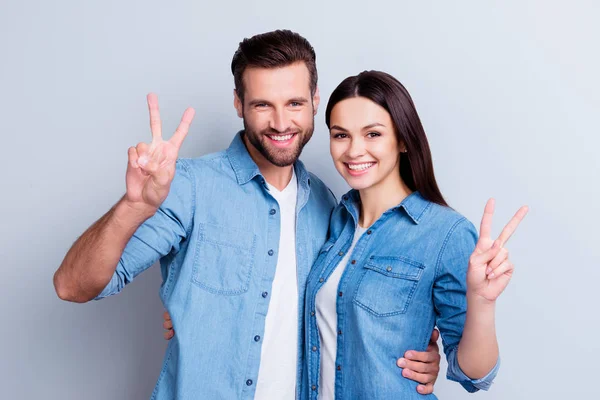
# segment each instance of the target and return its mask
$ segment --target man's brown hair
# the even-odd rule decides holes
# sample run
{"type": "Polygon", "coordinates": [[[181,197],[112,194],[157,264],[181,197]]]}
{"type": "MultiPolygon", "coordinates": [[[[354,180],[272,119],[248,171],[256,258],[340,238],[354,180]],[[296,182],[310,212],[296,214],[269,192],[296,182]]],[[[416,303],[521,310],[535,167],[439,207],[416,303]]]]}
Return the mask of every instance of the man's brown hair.
{"type": "Polygon", "coordinates": [[[235,90],[243,104],[244,96],[243,74],[247,67],[270,68],[281,68],[297,62],[304,62],[309,72],[311,97],[315,94],[317,83],[316,57],[314,49],[306,39],[300,35],[289,30],[278,30],[256,35],[250,38],[245,38],[240,44],[232,59],[231,69],[234,76],[235,90]]]}

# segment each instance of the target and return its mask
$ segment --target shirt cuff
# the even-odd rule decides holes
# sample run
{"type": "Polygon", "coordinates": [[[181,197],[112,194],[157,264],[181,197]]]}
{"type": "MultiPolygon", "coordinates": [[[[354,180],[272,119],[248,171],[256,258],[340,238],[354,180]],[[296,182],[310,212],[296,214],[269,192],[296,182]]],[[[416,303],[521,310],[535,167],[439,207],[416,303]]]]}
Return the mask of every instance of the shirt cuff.
{"type": "Polygon", "coordinates": [[[489,390],[498,372],[500,365],[500,357],[498,357],[496,364],[490,372],[485,376],[479,379],[474,380],[468,377],[461,369],[457,362],[452,369],[449,364],[447,378],[450,380],[460,383],[468,392],[473,393],[482,390],[486,391],[489,390]]]}

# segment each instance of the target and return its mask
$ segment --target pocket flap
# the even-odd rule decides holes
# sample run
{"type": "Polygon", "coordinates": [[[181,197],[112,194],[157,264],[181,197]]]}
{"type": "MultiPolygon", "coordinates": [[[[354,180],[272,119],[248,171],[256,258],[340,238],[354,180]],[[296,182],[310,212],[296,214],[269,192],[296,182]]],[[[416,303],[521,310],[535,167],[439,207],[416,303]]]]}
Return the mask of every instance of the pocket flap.
{"type": "Polygon", "coordinates": [[[419,280],[425,267],[422,263],[411,260],[404,257],[392,256],[371,256],[365,265],[365,268],[375,271],[389,277],[406,279],[411,280],[419,280]]]}

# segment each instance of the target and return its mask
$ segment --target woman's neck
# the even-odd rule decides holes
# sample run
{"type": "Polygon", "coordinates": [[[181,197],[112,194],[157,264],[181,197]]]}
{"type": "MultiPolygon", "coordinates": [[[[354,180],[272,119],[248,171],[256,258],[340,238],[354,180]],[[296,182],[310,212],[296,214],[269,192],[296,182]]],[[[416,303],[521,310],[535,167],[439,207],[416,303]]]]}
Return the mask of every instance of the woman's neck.
{"type": "Polygon", "coordinates": [[[401,203],[412,191],[405,183],[399,175],[392,175],[385,180],[380,182],[375,185],[368,188],[359,190],[361,202],[359,222],[359,226],[368,227],[378,220],[385,211],[401,203]]]}

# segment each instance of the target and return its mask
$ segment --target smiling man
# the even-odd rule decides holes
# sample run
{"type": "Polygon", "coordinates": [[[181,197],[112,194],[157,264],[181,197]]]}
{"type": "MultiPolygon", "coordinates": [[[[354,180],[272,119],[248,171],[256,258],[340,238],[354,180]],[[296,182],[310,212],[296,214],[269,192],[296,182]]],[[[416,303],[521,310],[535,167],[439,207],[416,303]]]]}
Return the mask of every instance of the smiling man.
{"type": "MultiPolygon", "coordinates": [[[[245,129],[236,134],[228,150],[194,159],[176,159],[195,112],[187,109],[174,135],[168,140],[163,139],[156,95],[148,95],[152,141],[130,148],[126,175],[127,191],[115,206],[87,230],[72,246],[53,278],[59,298],[82,303],[115,294],[159,259],[163,278],[160,294],[177,334],[170,342],[152,399],[222,398],[227,399],[290,399],[296,396],[302,368],[304,294],[307,274],[327,238],[329,218],[336,201],[329,189],[298,160],[302,149],[312,136],[319,98],[314,50],[305,38],[291,31],[273,31],[241,41],[231,63],[235,83],[234,104],[245,129]]],[[[429,352],[416,354],[411,364],[403,372],[422,382],[421,393],[431,392],[439,363],[438,348],[432,345],[429,352]]]]}

